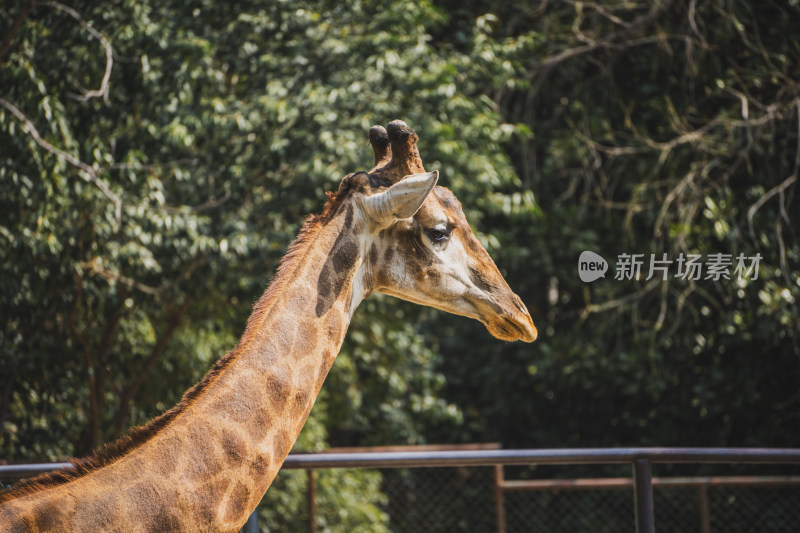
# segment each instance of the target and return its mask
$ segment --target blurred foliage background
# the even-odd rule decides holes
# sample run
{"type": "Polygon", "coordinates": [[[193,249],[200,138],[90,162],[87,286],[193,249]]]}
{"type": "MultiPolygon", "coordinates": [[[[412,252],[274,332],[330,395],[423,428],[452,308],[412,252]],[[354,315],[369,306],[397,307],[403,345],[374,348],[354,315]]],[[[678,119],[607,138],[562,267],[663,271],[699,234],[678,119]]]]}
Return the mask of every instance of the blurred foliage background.
{"type": "MultiPolygon", "coordinates": [[[[800,55],[798,0],[523,2],[477,0],[396,2],[115,0],[108,2],[7,0],[0,7],[0,456],[10,461],[55,459],[83,454],[166,409],[236,342],[251,308],[307,214],[320,211],[325,194],[347,173],[371,167],[367,128],[401,117],[419,133],[422,158],[460,198],[475,231],[532,313],[541,335],[533,345],[500,343],[474,322],[376,295],[363,303],[295,451],[353,445],[500,442],[506,447],[681,446],[800,446],[800,290],[797,183],[800,160],[800,55]],[[689,280],[669,278],[614,280],[614,265],[620,253],[667,254],[761,255],[758,277],[689,280]],[[578,278],[577,259],[582,250],[593,250],[611,262],[607,277],[587,285],[578,278]]],[[[343,509],[325,529],[377,531],[386,524],[375,474],[330,471],[319,483],[343,509]]],[[[274,488],[282,508],[265,511],[267,523],[278,530],[302,505],[302,487],[285,480],[274,488]]]]}

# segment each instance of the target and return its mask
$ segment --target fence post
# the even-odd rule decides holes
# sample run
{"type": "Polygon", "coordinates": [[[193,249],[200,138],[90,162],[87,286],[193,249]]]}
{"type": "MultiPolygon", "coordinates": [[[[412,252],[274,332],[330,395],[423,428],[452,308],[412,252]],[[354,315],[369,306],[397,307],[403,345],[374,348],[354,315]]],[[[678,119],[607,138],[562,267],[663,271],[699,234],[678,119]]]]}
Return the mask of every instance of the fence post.
{"type": "Polygon", "coordinates": [[[309,533],[316,533],[316,513],[317,509],[316,502],[316,491],[315,474],[313,469],[307,469],[307,491],[308,517],[309,522],[308,525],[308,529],[309,533]]]}
{"type": "Polygon", "coordinates": [[[504,480],[503,465],[499,464],[495,466],[495,485],[494,489],[495,493],[496,523],[496,529],[497,533],[506,533],[506,521],[504,505],[504,497],[503,486],[504,480]]]}
{"type": "Polygon", "coordinates": [[[710,513],[708,497],[708,485],[704,484],[698,487],[698,503],[701,525],[701,533],[710,533],[711,530],[710,525],[710,513]]]}
{"type": "Polygon", "coordinates": [[[655,533],[651,466],[650,461],[646,458],[638,458],[633,461],[636,529],[637,533],[655,533]]]}
{"type": "Polygon", "coordinates": [[[246,522],[242,528],[240,533],[258,533],[258,519],[257,508],[253,510],[253,511],[246,522]]]}

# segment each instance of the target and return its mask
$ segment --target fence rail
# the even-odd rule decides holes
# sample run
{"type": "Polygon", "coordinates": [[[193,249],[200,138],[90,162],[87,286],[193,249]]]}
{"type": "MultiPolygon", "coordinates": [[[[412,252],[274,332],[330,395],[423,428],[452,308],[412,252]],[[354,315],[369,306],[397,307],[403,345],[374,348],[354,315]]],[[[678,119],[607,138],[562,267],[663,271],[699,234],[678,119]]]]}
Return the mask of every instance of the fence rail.
{"type": "Polygon", "coordinates": [[[708,463],[731,464],[800,464],[800,449],[788,448],[588,448],[584,449],[536,449],[385,452],[291,454],[282,465],[286,469],[356,468],[402,468],[513,465],[633,464],[637,461],[646,461],[650,463],[708,463]]]}
{"type": "MultiPolygon", "coordinates": [[[[496,468],[495,490],[498,531],[502,533],[506,529],[502,498],[505,491],[531,490],[544,487],[543,482],[529,482],[503,480],[502,467],[516,465],[552,465],[631,464],[633,477],[612,480],[614,485],[633,487],[636,529],[637,533],[655,533],[653,485],[714,483],[712,478],[689,481],[685,478],[653,479],[651,469],[653,463],[782,464],[800,464],[800,449],[774,448],[591,448],[586,449],[499,450],[492,449],[400,451],[291,454],[284,463],[282,469],[303,469],[309,472],[309,493],[313,490],[313,471],[319,469],[342,468],[416,468],[492,466],[496,468]]],[[[17,479],[56,469],[71,468],[71,463],[46,463],[44,464],[0,465],[0,479],[17,479]]],[[[800,479],[783,476],[779,478],[754,478],[740,479],[741,483],[758,484],[772,483],[796,485],[800,479]]],[[[574,488],[582,484],[603,483],[603,480],[573,480],[566,483],[555,481],[549,483],[561,483],[560,489],[567,488],[570,482],[574,488]]],[[[255,512],[242,531],[258,532],[255,512]]],[[[727,482],[736,483],[736,479],[730,478],[727,482]]],[[[310,495],[309,506],[314,504],[310,495]]]]}

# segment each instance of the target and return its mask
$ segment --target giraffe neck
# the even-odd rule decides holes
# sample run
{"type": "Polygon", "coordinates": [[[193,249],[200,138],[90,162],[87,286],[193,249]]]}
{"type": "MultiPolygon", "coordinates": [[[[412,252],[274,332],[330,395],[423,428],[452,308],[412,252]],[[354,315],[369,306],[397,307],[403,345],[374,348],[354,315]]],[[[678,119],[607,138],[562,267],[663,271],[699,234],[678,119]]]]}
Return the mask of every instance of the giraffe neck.
{"type": "MultiPolygon", "coordinates": [[[[363,281],[366,277],[363,247],[356,237],[353,207],[345,204],[333,218],[310,235],[299,239],[304,242],[290,252],[289,264],[282,266],[277,277],[256,305],[243,337],[232,356],[233,360],[219,379],[194,406],[194,419],[208,421],[203,429],[194,429],[194,435],[216,450],[210,453],[229,459],[229,469],[222,473],[224,479],[231,480],[231,468],[237,470],[236,481],[229,485],[226,498],[229,503],[242,502],[235,521],[240,526],[268,488],[303,427],[326,376],[341,347],[352,315],[360,302],[369,292],[369,284],[363,281]]],[[[218,507],[220,514],[230,510],[230,506],[223,504],[218,507]]]]}
{"type": "Polygon", "coordinates": [[[95,531],[107,526],[124,530],[237,531],[269,487],[302,428],[326,376],[340,348],[353,311],[369,290],[365,254],[356,236],[353,208],[345,202],[327,221],[310,223],[293,245],[269,288],[256,304],[242,339],[234,350],[224,357],[202,382],[187,393],[180,405],[151,424],[158,429],[145,441],[109,463],[62,484],[42,485],[41,490],[31,490],[0,506],[0,522],[32,523],[41,520],[61,524],[69,531],[95,531]]]}

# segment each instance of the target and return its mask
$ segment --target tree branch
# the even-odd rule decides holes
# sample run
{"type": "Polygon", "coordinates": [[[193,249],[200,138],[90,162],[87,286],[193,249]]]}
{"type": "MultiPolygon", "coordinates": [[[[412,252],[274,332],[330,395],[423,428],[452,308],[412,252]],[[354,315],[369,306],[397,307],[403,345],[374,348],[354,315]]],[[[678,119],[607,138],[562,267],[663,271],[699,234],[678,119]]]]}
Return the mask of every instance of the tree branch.
{"type": "Polygon", "coordinates": [[[635,301],[641,299],[658,286],[661,281],[655,278],[646,284],[643,288],[639,290],[621,297],[608,300],[600,304],[588,304],[581,312],[581,318],[585,318],[590,314],[604,311],[625,305],[635,301]]]}
{"type": "Polygon", "coordinates": [[[118,196],[110,190],[106,184],[99,178],[94,168],[85,163],[72,155],[54,146],[42,138],[39,132],[33,123],[28,119],[26,115],[15,106],[3,98],[0,98],[0,105],[9,111],[21,121],[25,130],[29,133],[36,143],[42,148],[80,170],[84,175],[86,180],[93,184],[113,203],[115,211],[115,218],[117,227],[121,226],[121,214],[122,202],[118,196]]]}
{"type": "MultiPolygon", "coordinates": [[[[655,2],[647,13],[640,16],[629,23],[619,20],[614,22],[622,26],[623,29],[610,33],[607,38],[600,40],[590,40],[585,37],[578,36],[579,39],[585,42],[588,41],[588,44],[565,50],[553,56],[540,61],[536,66],[540,68],[549,68],[574,57],[588,53],[601,48],[614,47],[617,39],[627,36],[643,28],[652,22],[664,11],[670,6],[673,0],[665,0],[662,2],[655,2]]],[[[660,40],[662,37],[656,36],[654,37],[649,37],[639,42],[630,44],[640,44],[660,40]]],[[[601,11],[600,14],[606,16],[601,11]]]]}
{"type": "Polygon", "coordinates": [[[55,8],[66,13],[78,21],[81,26],[101,43],[105,50],[106,64],[104,75],[99,89],[90,91],[86,91],[81,95],[74,95],[77,99],[86,101],[94,97],[102,97],[105,102],[108,102],[109,90],[109,83],[113,62],[113,50],[108,40],[81,17],[79,13],[70,7],[57,2],[47,1],[40,4],[55,8]]]}
{"type": "Polygon", "coordinates": [[[747,216],[748,225],[751,237],[754,241],[757,241],[754,230],[753,223],[753,218],[755,214],[769,199],[778,194],[783,195],[783,191],[797,181],[797,175],[792,175],[786,179],[780,184],[771,189],[763,195],[748,209],[747,216]]]}
{"type": "Polygon", "coordinates": [[[164,287],[154,287],[147,285],[108,269],[103,268],[96,259],[94,260],[82,262],[80,266],[89,271],[100,276],[109,281],[113,281],[151,295],[158,295],[162,293],[164,287]]]}

